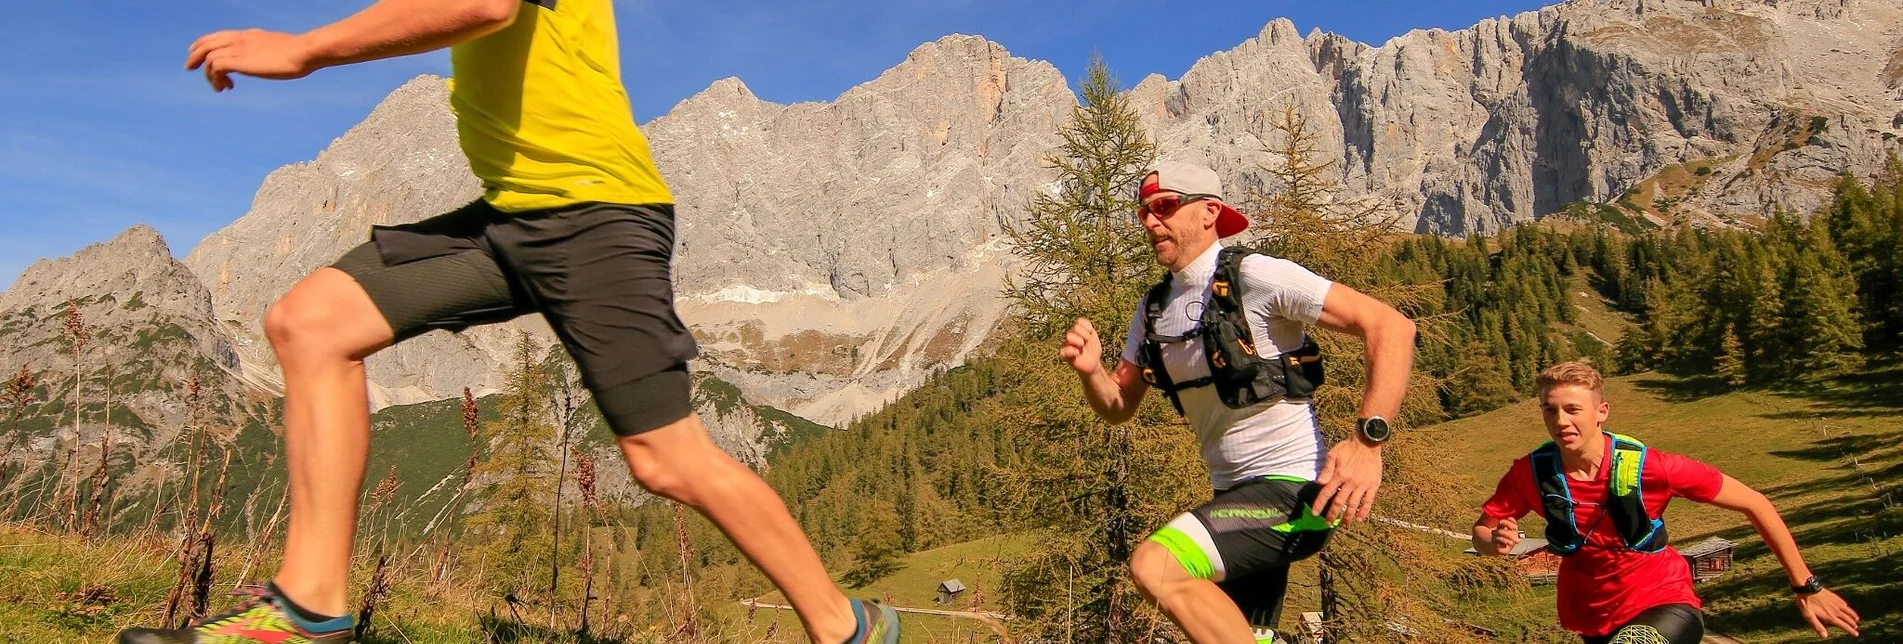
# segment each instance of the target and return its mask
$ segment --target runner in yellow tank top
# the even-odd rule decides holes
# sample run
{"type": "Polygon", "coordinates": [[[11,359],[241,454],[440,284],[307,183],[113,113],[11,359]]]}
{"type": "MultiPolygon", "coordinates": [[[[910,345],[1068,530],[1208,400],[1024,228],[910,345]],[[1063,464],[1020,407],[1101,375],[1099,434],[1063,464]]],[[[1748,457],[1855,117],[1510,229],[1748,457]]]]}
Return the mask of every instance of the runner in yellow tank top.
{"type": "Polygon", "coordinates": [[[515,212],[592,202],[632,204],[669,204],[674,202],[651,157],[646,138],[636,126],[622,82],[611,0],[544,0],[541,6],[525,4],[514,23],[502,30],[452,47],[452,106],[456,114],[462,147],[485,190],[484,199],[502,211],[515,212]]]}
{"type": "Polygon", "coordinates": [[[694,411],[687,362],[698,352],[693,337],[674,310],[671,264],[675,233],[673,200],[634,121],[621,83],[612,0],[380,0],[352,17],[299,35],[254,30],[216,32],[194,42],[186,62],[219,91],[232,89],[234,76],[298,79],[321,68],[450,48],[454,74],[451,97],[463,149],[484,188],[484,197],[448,214],[371,231],[368,240],[299,282],[271,307],[262,324],[283,369],[285,458],[291,502],[282,565],[269,584],[235,607],[184,629],[127,629],[119,644],[328,644],[352,641],[348,578],[360,494],[370,445],[364,358],[431,329],[456,330],[530,314],[543,314],[574,362],[638,484],[707,515],[778,586],[814,643],[898,644],[898,613],[876,601],[847,598],[837,587],[781,499],[757,474],[715,446],[694,411]]]}

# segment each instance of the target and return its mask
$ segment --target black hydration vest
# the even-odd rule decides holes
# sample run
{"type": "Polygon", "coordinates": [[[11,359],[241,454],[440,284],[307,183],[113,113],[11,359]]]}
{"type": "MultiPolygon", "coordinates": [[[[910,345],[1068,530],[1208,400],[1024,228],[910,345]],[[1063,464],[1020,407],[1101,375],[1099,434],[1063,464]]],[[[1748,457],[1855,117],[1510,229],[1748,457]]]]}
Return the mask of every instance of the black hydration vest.
{"type": "MultiPolygon", "coordinates": [[[[1606,437],[1613,441],[1606,502],[1602,511],[1610,516],[1627,549],[1647,553],[1662,551],[1668,545],[1668,535],[1662,518],[1651,517],[1645,509],[1642,485],[1642,474],[1647,447],[1637,440],[1607,432],[1606,437]]],[[[1546,534],[1549,551],[1562,556],[1575,554],[1587,543],[1586,535],[1581,533],[1573,511],[1574,506],[1556,444],[1550,441],[1531,454],[1532,473],[1542,497],[1541,512],[1547,523],[1546,534]]]]}
{"type": "Polygon", "coordinates": [[[1167,302],[1172,279],[1168,272],[1145,296],[1144,341],[1138,355],[1143,380],[1166,395],[1180,414],[1184,411],[1177,392],[1183,389],[1215,385],[1219,397],[1228,408],[1237,409],[1283,398],[1309,398],[1324,379],[1319,347],[1306,334],[1301,348],[1269,358],[1258,355],[1242,302],[1240,263],[1253,252],[1241,247],[1224,247],[1219,253],[1216,270],[1212,279],[1210,305],[1204,308],[1198,327],[1186,336],[1161,336],[1154,330],[1167,302]],[[1163,363],[1162,346],[1168,342],[1178,342],[1200,337],[1211,375],[1182,383],[1172,382],[1163,363]]]}

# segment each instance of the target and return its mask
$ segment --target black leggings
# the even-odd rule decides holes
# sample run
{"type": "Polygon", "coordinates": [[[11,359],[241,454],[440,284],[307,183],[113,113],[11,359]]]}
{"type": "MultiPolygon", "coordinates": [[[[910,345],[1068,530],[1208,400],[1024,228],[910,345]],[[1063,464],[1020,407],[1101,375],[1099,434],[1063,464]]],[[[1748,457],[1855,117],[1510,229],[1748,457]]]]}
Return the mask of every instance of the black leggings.
{"type": "Polygon", "coordinates": [[[1583,637],[1585,644],[1699,644],[1703,639],[1704,632],[1701,611],[1686,604],[1665,604],[1645,610],[1606,637],[1583,637]]]}

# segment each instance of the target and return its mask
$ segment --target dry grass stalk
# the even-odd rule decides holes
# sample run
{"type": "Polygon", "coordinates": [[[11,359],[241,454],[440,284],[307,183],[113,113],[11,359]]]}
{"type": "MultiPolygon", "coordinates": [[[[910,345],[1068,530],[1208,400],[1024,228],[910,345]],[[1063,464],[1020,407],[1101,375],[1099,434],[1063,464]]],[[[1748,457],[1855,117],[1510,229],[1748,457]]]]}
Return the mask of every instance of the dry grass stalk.
{"type": "MultiPolygon", "coordinates": [[[[83,409],[82,389],[84,368],[83,355],[91,334],[74,300],[68,300],[67,312],[62,328],[62,335],[69,343],[74,359],[73,429],[74,441],[78,441],[81,434],[81,413],[83,409]]],[[[67,466],[61,475],[62,487],[71,476],[71,490],[60,497],[64,514],[63,531],[74,532],[78,518],[77,488],[79,484],[75,447],[69,453],[67,466]]]]}
{"type": "Polygon", "coordinates": [[[695,640],[699,634],[698,613],[698,604],[694,596],[691,571],[692,546],[682,505],[673,502],[673,518],[683,585],[682,594],[683,598],[681,624],[674,634],[676,639],[690,641],[695,640]]]}
{"type": "Polygon", "coordinates": [[[248,578],[250,572],[257,562],[267,544],[272,542],[287,502],[289,494],[288,490],[280,496],[280,500],[260,537],[252,541],[244,566],[234,582],[233,590],[243,586],[248,578]]]}
{"type": "Polygon", "coordinates": [[[23,364],[17,373],[6,381],[4,389],[0,391],[0,403],[6,404],[12,428],[4,451],[0,451],[0,485],[10,489],[10,499],[4,511],[0,511],[0,521],[11,520],[19,502],[21,481],[15,479],[25,472],[25,465],[12,466],[10,456],[23,436],[19,426],[27,407],[35,402],[33,392],[37,385],[37,377],[23,364]]]}
{"type": "Polygon", "coordinates": [[[466,459],[462,472],[462,480],[453,496],[424,527],[422,535],[427,536],[433,533],[442,520],[451,513],[472,485],[474,473],[479,463],[480,426],[479,421],[479,408],[469,388],[463,387],[463,395],[462,416],[465,429],[471,439],[470,456],[466,459]]]}
{"type": "Polygon", "coordinates": [[[230,451],[226,451],[223,462],[212,497],[211,505],[199,526],[199,543],[200,555],[198,559],[199,568],[193,584],[192,619],[202,618],[206,613],[209,603],[210,588],[213,575],[213,562],[215,558],[216,537],[212,525],[221,513],[225,499],[226,482],[232,455],[230,451]]]}
{"type": "Polygon", "coordinates": [[[581,565],[583,578],[578,631],[586,634],[589,628],[589,614],[594,576],[592,549],[592,524],[597,513],[598,501],[596,490],[596,474],[594,460],[584,453],[577,457],[577,484],[583,499],[584,517],[582,528],[583,552],[581,565]]]}
{"type": "Polygon", "coordinates": [[[78,462],[77,437],[74,446],[68,449],[66,461],[61,474],[58,492],[56,512],[63,517],[61,528],[63,532],[71,533],[75,531],[78,518],[77,506],[78,482],[77,472],[78,462]]]}
{"type": "Polygon", "coordinates": [[[33,392],[37,384],[37,377],[23,364],[17,373],[7,381],[4,390],[0,390],[0,402],[7,404],[13,429],[4,451],[0,453],[0,476],[0,485],[9,489],[9,501],[4,510],[0,510],[0,521],[11,521],[20,502],[25,465],[12,466],[10,459],[12,452],[23,437],[19,425],[27,407],[35,402],[33,392]]]}
{"type": "MultiPolygon", "coordinates": [[[[108,468],[111,449],[111,436],[110,425],[108,421],[100,439],[100,452],[99,465],[91,477],[92,488],[87,510],[81,528],[81,536],[87,538],[100,534],[100,513],[110,481],[108,468]]],[[[110,412],[110,398],[108,397],[108,417],[110,412]]]]}
{"type": "Polygon", "coordinates": [[[369,633],[373,617],[378,606],[388,597],[390,590],[390,575],[389,556],[383,553],[379,546],[376,566],[370,586],[362,600],[355,629],[355,637],[361,640],[369,633]]]}

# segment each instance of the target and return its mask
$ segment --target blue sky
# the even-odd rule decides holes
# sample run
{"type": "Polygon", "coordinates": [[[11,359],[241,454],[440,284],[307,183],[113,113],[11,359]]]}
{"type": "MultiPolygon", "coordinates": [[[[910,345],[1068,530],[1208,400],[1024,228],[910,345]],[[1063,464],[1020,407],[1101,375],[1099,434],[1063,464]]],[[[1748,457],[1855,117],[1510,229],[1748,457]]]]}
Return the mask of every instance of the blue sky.
{"type": "MultiPolygon", "coordinates": [[[[448,74],[447,56],[440,53],[333,69],[290,83],[240,79],[236,91],[213,95],[200,77],[180,69],[187,46],[200,34],[219,29],[253,27],[300,32],[366,7],[371,0],[195,0],[191,2],[66,0],[10,3],[0,34],[11,50],[0,61],[0,223],[0,289],[36,258],[66,255],[140,222],[156,227],[181,257],[205,235],[243,215],[264,175],[280,166],[312,158],[402,82],[420,73],[448,74]]],[[[1176,79],[1203,55],[1233,47],[1277,17],[1290,17],[1304,34],[1317,27],[1375,45],[1414,28],[1462,29],[1484,18],[1536,9],[1536,0],[1348,0],[1333,2],[1270,0],[1175,2],[1124,0],[1017,2],[998,0],[825,0],[809,2],[616,0],[626,82],[637,118],[645,123],[719,78],[738,76],[761,98],[783,103],[830,99],[901,61],[915,46],[951,33],[982,34],[1018,56],[1054,62],[1074,83],[1096,51],[1128,85],[1154,71],[1176,79]]]]}

